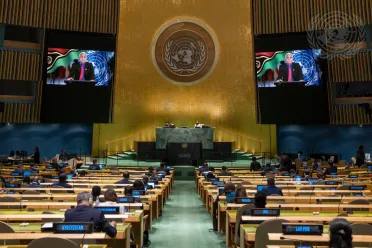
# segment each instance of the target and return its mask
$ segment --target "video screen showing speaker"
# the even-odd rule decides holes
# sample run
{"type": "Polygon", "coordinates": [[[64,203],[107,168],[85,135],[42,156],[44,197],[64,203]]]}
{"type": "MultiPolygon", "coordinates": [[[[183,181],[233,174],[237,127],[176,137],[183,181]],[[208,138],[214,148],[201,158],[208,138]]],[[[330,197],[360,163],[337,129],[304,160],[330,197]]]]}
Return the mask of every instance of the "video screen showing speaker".
{"type": "Polygon", "coordinates": [[[115,62],[116,37],[111,35],[60,31],[54,30],[47,30],[45,35],[44,66],[44,81],[41,114],[41,122],[52,123],[107,123],[111,122],[112,107],[112,100],[114,80],[115,62]]]}
{"type": "Polygon", "coordinates": [[[329,124],[327,83],[328,79],[327,66],[327,60],[324,51],[312,44],[309,40],[306,33],[291,33],[287,34],[267,35],[256,36],[254,44],[255,48],[257,95],[257,119],[260,124],[277,124],[281,125],[300,124],[329,124]]]}
{"type": "Polygon", "coordinates": [[[59,48],[48,48],[47,69],[47,84],[52,85],[67,85],[73,83],[88,83],[93,82],[97,86],[108,86],[111,82],[114,70],[113,66],[114,64],[114,52],[106,51],[87,50],[59,48]]]}
{"type": "Polygon", "coordinates": [[[286,51],[264,52],[257,52],[255,56],[257,69],[257,87],[280,87],[282,83],[294,84],[298,83],[307,86],[319,86],[321,82],[321,72],[319,66],[319,61],[321,53],[321,49],[311,49],[307,50],[294,50],[286,51]]]}

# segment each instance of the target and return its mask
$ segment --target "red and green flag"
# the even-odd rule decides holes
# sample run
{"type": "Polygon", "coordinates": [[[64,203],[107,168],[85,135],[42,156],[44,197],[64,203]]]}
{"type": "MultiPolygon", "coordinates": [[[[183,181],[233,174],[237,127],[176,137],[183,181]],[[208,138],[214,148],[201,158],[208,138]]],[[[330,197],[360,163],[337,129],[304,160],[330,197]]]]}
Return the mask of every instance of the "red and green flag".
{"type": "Polygon", "coordinates": [[[73,49],[53,48],[48,48],[47,67],[47,73],[53,73],[58,67],[62,66],[64,67],[68,67],[72,61],[76,59],[78,60],[81,52],[87,52],[84,50],[73,49]]]}
{"type": "Polygon", "coordinates": [[[276,52],[260,52],[256,53],[256,61],[257,77],[262,77],[268,69],[269,70],[276,70],[277,67],[280,62],[285,60],[285,52],[283,51],[280,51],[276,52]]]}

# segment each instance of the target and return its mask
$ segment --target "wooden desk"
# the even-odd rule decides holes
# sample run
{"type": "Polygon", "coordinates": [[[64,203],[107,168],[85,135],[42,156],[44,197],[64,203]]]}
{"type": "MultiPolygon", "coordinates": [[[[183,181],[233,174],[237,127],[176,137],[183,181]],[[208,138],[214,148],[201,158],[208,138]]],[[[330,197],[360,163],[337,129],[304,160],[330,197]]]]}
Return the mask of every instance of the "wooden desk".
{"type": "MultiPolygon", "coordinates": [[[[329,243],[330,238],[329,234],[315,235],[285,235],[281,233],[268,233],[269,239],[269,240],[274,241],[282,241],[281,237],[282,237],[288,240],[293,239],[297,241],[307,242],[322,243],[329,243]]],[[[353,242],[370,243],[372,243],[372,235],[353,235],[353,242]]]]}
{"type": "MultiPolygon", "coordinates": [[[[116,244],[112,247],[117,248],[121,247],[130,248],[130,229],[127,225],[125,229],[126,230],[118,232],[116,237],[112,238],[108,237],[105,233],[79,234],[64,234],[42,233],[0,233],[0,240],[24,240],[31,241],[37,239],[48,237],[54,237],[72,240],[77,240],[75,241],[81,242],[82,239],[87,240],[101,240],[102,243],[107,243],[112,245],[116,244]]],[[[90,247],[96,247],[94,244],[90,247]]],[[[18,246],[10,246],[13,247],[20,247],[18,246]]],[[[97,247],[102,247],[101,245],[97,247]]]]}

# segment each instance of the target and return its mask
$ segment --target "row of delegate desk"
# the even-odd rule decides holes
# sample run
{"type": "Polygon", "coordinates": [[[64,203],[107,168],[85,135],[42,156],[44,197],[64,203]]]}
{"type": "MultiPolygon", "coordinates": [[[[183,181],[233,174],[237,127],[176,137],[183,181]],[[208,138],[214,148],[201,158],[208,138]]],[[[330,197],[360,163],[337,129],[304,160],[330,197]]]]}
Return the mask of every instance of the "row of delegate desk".
{"type": "MultiPolygon", "coordinates": [[[[117,192],[119,197],[124,196],[124,188],[127,184],[119,185],[114,183],[122,179],[122,175],[112,175],[109,170],[97,171],[89,171],[87,176],[72,179],[67,181],[74,187],[72,189],[58,188],[50,188],[51,184],[56,180],[50,179],[50,174],[58,174],[54,171],[49,169],[47,177],[52,182],[41,183],[42,188],[18,188],[4,189],[3,195],[0,195],[0,221],[6,222],[17,232],[13,234],[0,234],[0,240],[19,240],[27,242],[36,238],[49,237],[60,237],[75,240],[81,240],[84,235],[76,234],[54,234],[41,232],[41,225],[49,220],[64,220],[64,211],[76,206],[76,197],[79,192],[90,191],[93,186],[98,185],[102,187],[110,185],[114,187],[117,192]],[[18,202],[1,202],[4,197],[9,197],[13,198],[18,202]],[[38,194],[23,194],[23,192],[32,190],[40,193],[38,194]],[[42,214],[44,210],[54,214],[42,214]],[[22,223],[29,223],[26,225],[19,225],[22,223]],[[8,194],[10,190],[13,194],[8,194]]],[[[166,176],[154,189],[148,190],[146,195],[141,196],[142,203],[123,203],[124,207],[130,211],[124,214],[104,215],[107,219],[116,221],[120,220],[117,226],[118,234],[115,238],[111,238],[102,233],[85,234],[84,240],[101,240],[102,245],[88,245],[93,248],[116,247],[130,247],[130,233],[133,232],[134,236],[134,244],[139,247],[143,247],[143,230],[151,230],[153,220],[156,220],[170,194],[174,182],[173,169],[170,176],[166,176]]],[[[140,167],[138,171],[131,166],[130,168],[122,168],[123,171],[130,171],[131,175],[130,180],[142,179],[142,175],[145,171],[140,167]]],[[[6,173],[14,168],[2,167],[2,175],[6,177],[6,173]]],[[[8,180],[20,180],[9,175],[8,180]]],[[[38,178],[43,178],[41,170],[38,178]]],[[[102,195],[106,189],[102,188],[102,195]]]]}
{"type": "MultiPolygon", "coordinates": [[[[284,176],[276,176],[276,180],[277,186],[282,188],[284,196],[268,196],[267,205],[268,208],[281,208],[281,214],[278,218],[286,219],[289,222],[319,222],[328,223],[340,213],[349,211],[349,217],[345,217],[352,223],[372,223],[371,205],[362,205],[348,204],[354,200],[362,199],[372,202],[372,196],[369,196],[371,188],[371,175],[365,170],[358,169],[352,172],[360,175],[358,179],[329,177],[325,180],[336,181],[343,183],[347,182],[350,185],[367,185],[366,190],[330,190],[336,185],[309,185],[308,182],[295,182],[292,178],[284,176]],[[362,195],[362,197],[351,196],[354,194],[362,195]]],[[[245,204],[225,203],[225,196],[220,196],[217,210],[218,226],[218,231],[226,233],[226,246],[229,247],[234,244],[235,227],[236,228],[240,228],[240,247],[247,247],[255,242],[255,234],[258,224],[243,224],[238,227],[235,226],[237,210],[245,204]]],[[[260,176],[261,172],[251,172],[245,168],[229,169],[235,176],[223,177],[219,177],[219,181],[231,182],[235,184],[243,184],[246,189],[248,197],[253,197],[256,192],[256,186],[266,184],[267,178],[260,176]]],[[[212,215],[214,211],[212,203],[217,199],[217,186],[205,180],[204,176],[199,176],[197,168],[195,171],[198,192],[208,212],[212,215]]],[[[301,238],[305,241],[311,242],[315,241],[319,244],[327,243],[330,239],[325,233],[322,238],[306,236],[301,238]]],[[[279,245],[281,240],[288,238],[298,240],[298,236],[293,235],[273,234],[269,235],[270,240],[277,240],[279,245]]],[[[242,220],[247,221],[264,221],[275,217],[242,216],[242,220]]],[[[360,242],[372,242],[372,237],[368,236],[360,236],[354,235],[352,240],[363,240],[360,242]]],[[[326,225],[324,233],[328,230],[326,225]]]]}

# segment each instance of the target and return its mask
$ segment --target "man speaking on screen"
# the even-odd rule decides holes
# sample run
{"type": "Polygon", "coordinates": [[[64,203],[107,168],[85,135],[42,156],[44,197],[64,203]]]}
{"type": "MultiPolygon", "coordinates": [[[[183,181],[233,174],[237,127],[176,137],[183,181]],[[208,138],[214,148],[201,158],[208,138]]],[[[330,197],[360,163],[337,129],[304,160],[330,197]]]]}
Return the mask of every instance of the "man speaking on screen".
{"type": "Polygon", "coordinates": [[[68,80],[91,81],[95,80],[93,64],[88,62],[87,61],[87,55],[84,51],[79,54],[79,60],[75,59],[74,62],[71,67],[70,74],[68,80]]]}
{"type": "Polygon", "coordinates": [[[280,82],[285,81],[292,82],[299,81],[303,81],[303,73],[301,67],[299,63],[294,63],[293,60],[293,54],[288,52],[285,56],[285,63],[281,62],[281,64],[279,67],[279,71],[277,81],[280,82]]]}

